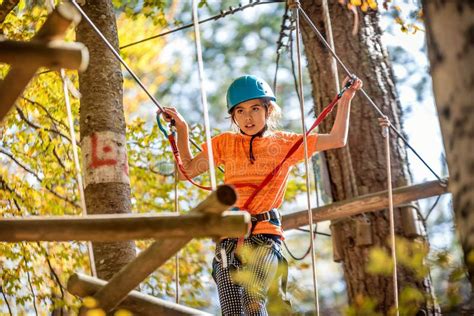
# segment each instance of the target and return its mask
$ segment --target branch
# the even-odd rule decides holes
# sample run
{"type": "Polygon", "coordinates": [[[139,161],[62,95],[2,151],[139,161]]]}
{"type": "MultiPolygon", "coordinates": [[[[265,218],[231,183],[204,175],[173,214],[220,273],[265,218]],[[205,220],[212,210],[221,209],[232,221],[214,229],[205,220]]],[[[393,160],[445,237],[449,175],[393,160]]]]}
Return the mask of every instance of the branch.
{"type": "Polygon", "coordinates": [[[1,292],[7,306],[9,313],[9,315],[13,316],[13,314],[10,306],[5,293],[4,292],[2,286],[0,286],[0,292],[1,292]]]}
{"type": "Polygon", "coordinates": [[[22,110],[17,106],[15,107],[21,119],[31,127],[35,129],[41,129],[58,135],[66,139],[71,143],[72,143],[68,136],[65,135],[58,131],[48,128],[42,127],[38,125],[35,124],[29,120],[28,119],[22,110]]]}
{"type": "MultiPolygon", "coordinates": [[[[19,0],[4,0],[2,4],[0,4],[0,23],[1,25],[4,21],[6,17],[15,7],[19,2],[19,0]]],[[[0,33],[3,33],[1,30],[0,33]]]]}
{"type": "Polygon", "coordinates": [[[33,305],[35,312],[35,313],[37,316],[39,315],[38,312],[36,304],[36,297],[33,286],[31,282],[30,272],[28,269],[28,260],[26,256],[26,252],[24,244],[23,246],[23,257],[25,264],[25,268],[27,275],[27,280],[31,290],[33,297],[33,305]]]}
{"type": "Polygon", "coordinates": [[[46,248],[42,247],[43,246],[39,243],[41,242],[37,242],[38,247],[40,247],[44,252],[45,258],[51,273],[53,281],[56,282],[60,290],[61,294],[61,299],[64,300],[64,291],[65,287],[62,284],[56,272],[52,266],[50,259],[49,254],[46,248]]]}
{"type": "MultiPolygon", "coordinates": [[[[1,175],[0,176],[0,189],[1,189],[5,190],[14,195],[19,199],[22,201],[23,201],[23,199],[15,190],[11,188],[1,175]]],[[[13,196],[12,198],[15,205],[15,206],[21,215],[21,209],[16,198],[13,196]]]]}
{"type": "Polygon", "coordinates": [[[38,102],[25,97],[22,97],[24,100],[38,107],[44,111],[49,118],[53,121],[53,125],[57,128],[56,123],[60,125],[66,129],[67,131],[69,128],[66,124],[59,120],[53,117],[52,115],[45,106],[38,102]]]}
{"type": "MultiPolygon", "coordinates": [[[[12,160],[19,166],[27,172],[34,176],[41,185],[43,180],[34,172],[20,162],[11,154],[7,152],[0,148],[0,152],[8,157],[12,160]]],[[[44,188],[49,192],[58,198],[65,201],[75,207],[77,208],[81,207],[78,204],[63,196],[62,196],[56,192],[51,188],[45,185],[44,188]]]]}

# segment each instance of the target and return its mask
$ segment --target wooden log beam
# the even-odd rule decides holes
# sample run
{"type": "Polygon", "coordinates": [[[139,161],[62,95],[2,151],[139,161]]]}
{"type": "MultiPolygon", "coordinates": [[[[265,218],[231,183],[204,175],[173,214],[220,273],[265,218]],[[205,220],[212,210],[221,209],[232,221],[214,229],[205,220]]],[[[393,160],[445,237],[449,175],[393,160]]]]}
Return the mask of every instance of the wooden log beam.
{"type": "MultiPolygon", "coordinates": [[[[312,209],[313,219],[313,223],[344,218],[359,214],[377,211],[388,207],[387,191],[383,191],[376,193],[370,194],[351,199],[333,203],[328,205],[312,209]]],[[[396,206],[416,200],[448,193],[447,185],[443,185],[438,181],[432,181],[416,185],[397,188],[393,190],[393,194],[394,206],[396,206]]],[[[308,224],[307,210],[286,214],[282,216],[282,225],[285,230],[295,229],[308,224]]]]}
{"type": "Polygon", "coordinates": [[[173,213],[149,214],[113,214],[78,216],[68,216],[16,218],[0,218],[0,241],[5,242],[36,241],[66,241],[77,240],[101,242],[147,239],[174,238],[187,237],[191,238],[227,236],[232,237],[238,237],[244,235],[247,231],[250,220],[249,215],[245,212],[228,212],[216,216],[196,213],[180,215],[173,213]]]}
{"type": "MultiPolygon", "coordinates": [[[[37,71],[38,67],[25,67],[13,65],[3,81],[0,81],[0,122],[5,116],[26,87],[37,71]]],[[[63,3],[56,8],[49,16],[38,32],[35,35],[32,40],[37,41],[44,41],[44,42],[63,39],[67,29],[71,24],[79,22],[81,18],[80,14],[71,3],[63,3]]]]}
{"type": "Polygon", "coordinates": [[[42,66],[52,69],[58,69],[62,68],[71,69],[77,69],[83,72],[87,67],[89,58],[88,49],[81,43],[69,43],[61,41],[44,42],[38,41],[23,42],[7,40],[0,40],[0,62],[9,64],[23,68],[36,69],[42,66]]]}
{"type": "MultiPolygon", "coordinates": [[[[137,291],[131,291],[117,308],[125,309],[132,312],[136,315],[167,315],[172,316],[195,315],[212,315],[202,311],[173,303],[148,295],[143,294],[137,291]]],[[[98,291],[106,285],[106,281],[96,278],[80,274],[73,274],[68,281],[67,288],[70,293],[82,297],[91,297],[98,291]]]]}
{"type": "MultiPolygon", "coordinates": [[[[131,262],[123,268],[111,279],[107,285],[97,292],[94,296],[98,301],[101,308],[107,312],[113,309],[126,297],[128,293],[134,289],[147,277],[190,241],[192,237],[182,237],[184,238],[164,239],[155,242],[147,249],[139,254],[135,260],[131,262]]],[[[237,198],[235,191],[231,186],[224,185],[218,187],[216,191],[212,192],[209,197],[192,210],[192,212],[201,213],[211,213],[215,216],[219,216],[227,209],[234,204],[237,198]]]]}

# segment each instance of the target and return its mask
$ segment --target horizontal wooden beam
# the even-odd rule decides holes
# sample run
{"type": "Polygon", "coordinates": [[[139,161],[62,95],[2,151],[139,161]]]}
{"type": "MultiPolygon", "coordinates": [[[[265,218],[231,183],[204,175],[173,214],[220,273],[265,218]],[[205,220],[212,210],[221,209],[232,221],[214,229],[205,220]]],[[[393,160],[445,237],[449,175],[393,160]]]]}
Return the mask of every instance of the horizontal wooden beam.
{"type": "Polygon", "coordinates": [[[101,242],[127,240],[171,238],[187,237],[192,238],[230,236],[237,237],[244,235],[247,231],[250,220],[250,216],[245,212],[228,212],[219,216],[195,213],[179,215],[175,213],[145,214],[110,214],[104,215],[37,217],[21,218],[0,218],[0,241],[5,242],[36,241],[66,241],[77,240],[101,242]]]}
{"type": "MultiPolygon", "coordinates": [[[[0,121],[3,119],[18,98],[22,93],[35,74],[38,68],[37,66],[31,67],[25,67],[14,65],[13,64],[3,81],[0,81],[0,121]]],[[[42,41],[46,42],[54,40],[59,40],[64,38],[66,30],[71,24],[79,22],[81,17],[79,12],[75,9],[73,5],[69,3],[64,3],[57,6],[55,10],[50,14],[45,22],[32,39],[34,41],[42,41]]]]}
{"type": "MultiPolygon", "coordinates": [[[[137,291],[131,291],[118,307],[132,312],[136,315],[167,315],[172,316],[195,315],[212,315],[202,311],[167,301],[148,295],[143,294],[137,291]]],[[[88,296],[91,297],[98,291],[105,286],[107,282],[103,280],[81,274],[74,274],[69,278],[67,286],[68,291],[72,294],[83,298],[88,296]]]]}
{"type": "Polygon", "coordinates": [[[78,25],[82,17],[79,11],[72,4],[67,2],[63,2],[55,8],[55,10],[49,15],[44,23],[38,31],[34,36],[33,39],[47,42],[48,41],[59,40],[64,38],[66,32],[71,25],[78,25]]]}
{"type": "Polygon", "coordinates": [[[6,40],[0,40],[0,62],[9,64],[23,68],[36,69],[42,66],[52,69],[58,69],[62,68],[69,69],[76,69],[83,72],[87,67],[89,59],[88,49],[81,43],[70,43],[61,41],[47,42],[35,41],[25,42],[6,40]]]}
{"type": "MultiPolygon", "coordinates": [[[[113,309],[126,297],[128,293],[134,289],[147,277],[174,255],[192,239],[189,237],[171,238],[159,240],[154,243],[147,249],[139,254],[136,259],[131,262],[124,267],[116,274],[112,278],[107,285],[97,292],[94,296],[98,301],[101,308],[107,312],[113,309]]],[[[215,216],[221,216],[221,214],[236,202],[237,196],[233,188],[227,185],[223,185],[218,187],[216,191],[212,192],[204,201],[194,208],[192,212],[201,213],[211,213],[215,216]]]]}
{"type": "MultiPolygon", "coordinates": [[[[312,209],[313,219],[313,223],[344,218],[363,213],[378,211],[388,207],[388,191],[383,191],[376,193],[370,194],[351,199],[333,203],[328,205],[312,209]]],[[[393,190],[393,196],[394,206],[396,206],[417,200],[448,193],[447,182],[443,184],[438,181],[433,181],[415,185],[397,188],[393,190]]],[[[308,214],[306,209],[288,214],[282,215],[282,225],[285,230],[295,229],[308,224],[308,214]]]]}

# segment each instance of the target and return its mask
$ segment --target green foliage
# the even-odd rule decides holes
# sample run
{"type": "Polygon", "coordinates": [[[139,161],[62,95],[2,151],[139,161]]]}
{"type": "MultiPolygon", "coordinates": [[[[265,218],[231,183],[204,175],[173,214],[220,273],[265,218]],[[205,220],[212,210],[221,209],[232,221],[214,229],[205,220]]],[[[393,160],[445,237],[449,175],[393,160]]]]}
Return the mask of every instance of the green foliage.
{"type": "Polygon", "coordinates": [[[112,0],[114,7],[121,13],[125,13],[126,17],[130,19],[135,20],[140,17],[144,17],[148,18],[156,25],[166,26],[168,23],[168,19],[165,14],[165,9],[167,5],[171,1],[155,0],[143,0],[145,1],[137,0],[126,1],[120,0],[112,0]]]}

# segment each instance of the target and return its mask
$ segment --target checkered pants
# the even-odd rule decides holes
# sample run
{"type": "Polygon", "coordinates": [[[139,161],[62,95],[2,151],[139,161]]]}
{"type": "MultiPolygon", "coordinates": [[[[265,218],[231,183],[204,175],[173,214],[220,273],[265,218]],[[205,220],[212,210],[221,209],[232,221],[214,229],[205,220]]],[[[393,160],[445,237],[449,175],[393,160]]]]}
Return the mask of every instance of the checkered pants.
{"type": "Polygon", "coordinates": [[[215,257],[213,261],[213,270],[212,275],[217,285],[222,314],[234,316],[236,315],[263,316],[268,314],[266,306],[268,292],[277,277],[279,261],[283,258],[281,252],[280,245],[270,238],[263,235],[254,235],[244,240],[243,246],[239,248],[237,257],[235,252],[237,245],[237,239],[225,239],[217,244],[216,249],[215,257]]]}

